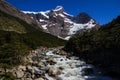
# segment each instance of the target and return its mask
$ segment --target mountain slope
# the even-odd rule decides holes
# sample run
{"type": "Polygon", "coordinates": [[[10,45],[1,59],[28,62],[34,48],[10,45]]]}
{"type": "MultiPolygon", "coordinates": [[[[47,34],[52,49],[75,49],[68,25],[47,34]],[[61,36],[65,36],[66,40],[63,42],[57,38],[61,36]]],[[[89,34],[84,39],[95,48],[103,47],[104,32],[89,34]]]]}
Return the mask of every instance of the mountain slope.
{"type": "Polygon", "coordinates": [[[12,16],[7,13],[3,12],[0,8],[0,69],[3,65],[3,67],[7,67],[16,65],[21,63],[22,61],[22,57],[28,54],[30,50],[32,50],[42,46],[46,47],[50,47],[63,46],[65,43],[65,41],[58,38],[54,36],[44,32],[41,30],[37,29],[31,25],[22,20],[17,17],[12,16]]]}
{"type": "Polygon", "coordinates": [[[0,10],[0,30],[9,31],[14,31],[18,33],[23,33],[30,32],[36,30],[34,27],[28,24],[24,21],[16,17],[9,15],[6,13],[0,10]]]}
{"type": "Polygon", "coordinates": [[[95,20],[88,15],[89,14],[83,13],[82,13],[75,17],[65,12],[64,8],[61,6],[57,6],[55,9],[46,11],[44,12],[36,12],[22,11],[29,16],[34,20],[41,24],[42,27],[45,32],[46,30],[46,32],[56,36],[64,39],[68,39],[73,35],[79,31],[84,30],[92,29],[93,28],[98,27],[98,25],[95,20]]]}
{"type": "Polygon", "coordinates": [[[27,23],[32,25],[37,28],[42,26],[28,16],[23,13],[19,10],[10,4],[5,1],[6,0],[0,0],[0,10],[6,13],[15,17],[17,17],[27,22],[27,23]]]}
{"type": "Polygon", "coordinates": [[[85,60],[89,63],[95,64],[96,65],[103,69],[105,73],[106,73],[114,77],[119,77],[120,75],[120,62],[119,64],[120,58],[120,16],[119,16],[111,22],[103,26],[97,31],[92,31],[88,33],[86,33],[82,35],[77,35],[70,39],[67,44],[65,48],[66,48],[67,51],[71,51],[75,53],[75,55],[77,55],[81,58],[85,60]]]}
{"type": "MultiPolygon", "coordinates": [[[[0,10],[6,13],[15,17],[17,17],[23,20],[29,24],[33,26],[37,29],[42,29],[46,32],[58,37],[64,39],[68,40],[71,36],[78,32],[81,33],[87,30],[91,30],[93,28],[97,29],[99,26],[94,19],[89,16],[88,14],[84,13],[82,13],[75,17],[66,13],[64,9],[62,8],[64,7],[58,6],[57,5],[56,9],[51,10],[44,12],[25,12],[24,10],[24,13],[21,11],[17,9],[13,6],[3,0],[0,0],[0,10]]],[[[25,33],[25,30],[24,31],[25,33]]]]}

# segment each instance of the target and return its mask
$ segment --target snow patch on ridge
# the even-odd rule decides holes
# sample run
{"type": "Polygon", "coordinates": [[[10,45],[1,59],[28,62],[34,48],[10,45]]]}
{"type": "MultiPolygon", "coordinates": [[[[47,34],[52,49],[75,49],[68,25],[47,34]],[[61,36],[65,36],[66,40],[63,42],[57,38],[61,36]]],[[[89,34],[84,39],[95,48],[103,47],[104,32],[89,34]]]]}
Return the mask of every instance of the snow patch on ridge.
{"type": "Polygon", "coordinates": [[[63,9],[63,7],[61,6],[57,6],[54,11],[59,11],[63,9]]]}
{"type": "Polygon", "coordinates": [[[46,20],[41,19],[38,21],[43,22],[46,20]]]}
{"type": "Polygon", "coordinates": [[[47,18],[49,18],[49,16],[47,16],[45,12],[40,12],[41,14],[47,18]]]}
{"type": "Polygon", "coordinates": [[[47,23],[46,25],[41,25],[43,29],[45,29],[46,31],[47,27],[47,23]]]}
{"type": "Polygon", "coordinates": [[[65,12],[63,12],[63,14],[73,17],[73,15],[71,15],[65,12]]]}
{"type": "Polygon", "coordinates": [[[40,12],[29,11],[21,11],[26,14],[32,14],[30,13],[37,14],[40,12]]]}
{"type": "Polygon", "coordinates": [[[71,37],[72,36],[68,36],[63,39],[68,40],[71,38],[71,37]]]}
{"type": "Polygon", "coordinates": [[[94,20],[92,18],[88,23],[84,24],[73,23],[73,27],[72,25],[68,34],[69,35],[73,35],[74,34],[81,29],[90,29],[96,25],[97,24],[93,24],[94,22],[94,20]]]}
{"type": "Polygon", "coordinates": [[[71,24],[75,23],[74,22],[67,18],[65,18],[64,22],[66,22],[71,24]]]}
{"type": "MultiPolygon", "coordinates": [[[[69,14],[65,12],[62,6],[57,6],[55,9],[51,10],[38,12],[28,11],[23,11],[26,15],[27,13],[29,14],[33,13],[31,14],[37,14],[41,15],[39,17],[36,15],[35,15],[38,19],[31,17],[31,18],[36,20],[37,22],[41,24],[42,27],[46,32],[49,31],[49,27],[48,29],[47,26],[50,27],[55,26],[55,29],[53,29],[54,27],[51,29],[56,30],[56,26],[57,27],[60,27],[57,29],[61,30],[61,32],[60,34],[55,34],[57,37],[62,39],[69,40],[72,35],[76,34],[77,31],[87,30],[88,28],[88,30],[94,27],[95,27],[96,23],[91,17],[91,20],[90,21],[84,24],[80,23],[76,23],[76,18],[72,15],[69,14]],[[62,32],[63,31],[63,34],[62,32]],[[61,34],[62,33],[62,36],[61,34]]],[[[56,31],[54,32],[58,33],[56,31]]]]}
{"type": "Polygon", "coordinates": [[[22,11],[23,13],[28,14],[39,14],[40,13],[47,18],[49,18],[49,15],[48,17],[46,13],[50,12],[48,11],[42,12],[44,11],[39,12],[29,11],[22,11]]]}
{"type": "Polygon", "coordinates": [[[64,18],[65,16],[64,15],[60,13],[59,15],[64,18]]]}

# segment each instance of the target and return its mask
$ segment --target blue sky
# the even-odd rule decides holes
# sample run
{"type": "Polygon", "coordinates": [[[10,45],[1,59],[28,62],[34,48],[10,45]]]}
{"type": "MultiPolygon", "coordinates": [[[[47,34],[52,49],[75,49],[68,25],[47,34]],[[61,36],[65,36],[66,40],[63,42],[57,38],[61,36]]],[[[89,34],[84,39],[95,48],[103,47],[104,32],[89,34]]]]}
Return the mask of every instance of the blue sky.
{"type": "Polygon", "coordinates": [[[75,16],[80,13],[82,12],[86,12],[87,13],[95,19],[98,23],[103,24],[110,22],[111,20],[119,15],[120,15],[120,0],[5,0],[8,2],[13,5],[17,8],[21,10],[28,11],[44,11],[48,10],[53,9],[57,6],[60,5],[58,6],[63,6],[66,11],[70,14],[75,16]]]}

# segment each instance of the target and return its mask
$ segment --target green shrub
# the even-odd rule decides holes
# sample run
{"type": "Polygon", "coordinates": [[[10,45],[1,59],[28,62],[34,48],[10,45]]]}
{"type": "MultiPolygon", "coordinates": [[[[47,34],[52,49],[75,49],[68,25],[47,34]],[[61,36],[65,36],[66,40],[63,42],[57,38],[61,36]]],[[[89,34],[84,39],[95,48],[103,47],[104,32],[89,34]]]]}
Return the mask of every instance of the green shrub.
{"type": "Polygon", "coordinates": [[[66,50],[72,52],[73,52],[81,58],[85,60],[86,62],[94,64],[100,67],[106,69],[103,71],[111,70],[109,71],[114,70],[112,71],[119,73],[120,75],[120,68],[119,70],[120,64],[120,35],[120,16],[119,16],[111,22],[101,27],[99,30],[95,31],[87,32],[82,35],[79,35],[77,34],[70,39],[67,43],[65,47],[66,50]],[[113,68],[115,69],[110,69],[113,68]]]}
{"type": "Polygon", "coordinates": [[[11,67],[15,65],[17,65],[22,62],[22,57],[27,55],[29,52],[29,51],[37,48],[41,46],[48,47],[52,47],[63,46],[65,43],[65,41],[58,38],[49,34],[44,32],[41,30],[36,29],[34,25],[34,27],[28,24],[24,21],[16,17],[10,16],[12,15],[7,14],[4,12],[0,11],[0,63],[2,64],[11,65],[11,67]]]}
{"type": "Polygon", "coordinates": [[[7,73],[3,75],[0,75],[0,80],[16,80],[14,76],[13,77],[12,73],[7,73]]]}

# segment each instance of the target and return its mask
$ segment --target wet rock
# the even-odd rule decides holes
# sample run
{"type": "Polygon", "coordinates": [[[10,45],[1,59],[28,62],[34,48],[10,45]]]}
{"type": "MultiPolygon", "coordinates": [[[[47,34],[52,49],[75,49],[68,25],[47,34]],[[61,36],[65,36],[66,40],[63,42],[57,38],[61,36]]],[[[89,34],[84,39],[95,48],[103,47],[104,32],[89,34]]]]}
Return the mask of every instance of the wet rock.
{"type": "Polygon", "coordinates": [[[34,73],[31,77],[33,80],[35,77],[34,73]]]}
{"type": "Polygon", "coordinates": [[[54,76],[55,77],[59,75],[60,75],[60,71],[59,71],[55,68],[51,67],[50,69],[49,67],[48,73],[50,76],[54,76]]]}
{"type": "Polygon", "coordinates": [[[34,70],[29,64],[26,68],[27,70],[25,71],[32,73],[30,74],[34,74],[34,70]]]}
{"type": "Polygon", "coordinates": [[[32,54],[33,53],[37,54],[39,52],[36,50],[32,50],[32,54]]]}
{"type": "Polygon", "coordinates": [[[65,51],[61,50],[60,49],[60,53],[59,51],[60,55],[66,56],[67,54],[65,51]]]}
{"type": "Polygon", "coordinates": [[[24,76],[24,72],[20,69],[21,70],[17,70],[15,73],[17,78],[22,78],[24,76]]]}
{"type": "Polygon", "coordinates": [[[38,62],[36,61],[35,60],[32,64],[32,66],[37,66],[38,62]]]}
{"type": "Polygon", "coordinates": [[[60,61],[63,61],[63,59],[60,59],[60,61]]]}
{"type": "Polygon", "coordinates": [[[32,63],[34,62],[30,59],[28,60],[31,65],[32,63]]]}
{"type": "Polygon", "coordinates": [[[0,68],[0,74],[4,74],[5,72],[6,71],[2,68],[0,68]]]}
{"type": "Polygon", "coordinates": [[[33,67],[35,72],[34,74],[36,75],[34,76],[38,78],[44,75],[45,73],[45,71],[39,70],[38,67],[33,67]]]}
{"type": "Polygon", "coordinates": [[[24,76],[24,77],[29,78],[31,78],[32,75],[30,74],[32,73],[26,72],[24,76]]]}
{"type": "Polygon", "coordinates": [[[60,50],[57,50],[56,53],[59,54],[60,52],[60,50]]]}
{"type": "Polygon", "coordinates": [[[44,65],[44,63],[42,62],[38,62],[37,66],[39,67],[43,67],[44,65]]]}
{"type": "Polygon", "coordinates": [[[67,55],[66,58],[70,59],[70,56],[67,55]]]}
{"type": "Polygon", "coordinates": [[[50,65],[53,65],[57,63],[57,62],[54,58],[50,58],[48,61],[49,64],[50,62],[50,65]]]}
{"type": "Polygon", "coordinates": [[[94,70],[91,68],[86,68],[84,69],[83,70],[83,75],[89,75],[94,74],[94,70]]]}
{"type": "Polygon", "coordinates": [[[64,67],[59,67],[60,70],[64,70],[64,67]]]}
{"type": "Polygon", "coordinates": [[[43,78],[36,78],[38,79],[34,79],[37,80],[46,80],[43,78]]]}
{"type": "Polygon", "coordinates": [[[71,68],[75,68],[76,66],[76,64],[75,63],[71,63],[70,66],[71,68]]]}
{"type": "Polygon", "coordinates": [[[47,48],[42,48],[41,50],[43,53],[46,49],[47,48]]]}
{"type": "Polygon", "coordinates": [[[63,80],[61,77],[57,77],[56,80],[63,80]]]}
{"type": "Polygon", "coordinates": [[[34,80],[31,78],[27,78],[24,80],[34,80]]]}
{"type": "Polygon", "coordinates": [[[18,68],[19,71],[21,68],[22,71],[26,71],[26,66],[24,66],[20,65],[18,68]]]}
{"type": "Polygon", "coordinates": [[[71,75],[71,73],[67,73],[66,75],[65,73],[65,77],[70,77],[71,75]]]}

